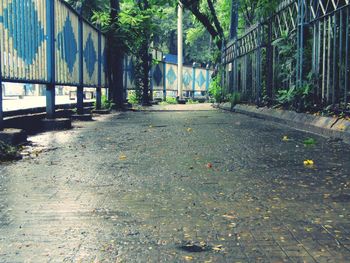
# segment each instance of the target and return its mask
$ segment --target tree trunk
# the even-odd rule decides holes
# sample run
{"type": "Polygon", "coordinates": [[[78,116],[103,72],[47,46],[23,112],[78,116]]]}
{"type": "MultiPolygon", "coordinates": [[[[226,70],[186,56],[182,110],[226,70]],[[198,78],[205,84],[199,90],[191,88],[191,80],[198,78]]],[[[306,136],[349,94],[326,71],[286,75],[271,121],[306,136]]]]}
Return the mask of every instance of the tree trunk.
{"type": "MultiPolygon", "coordinates": [[[[149,73],[151,68],[151,64],[149,52],[151,33],[149,30],[145,30],[144,34],[144,38],[140,52],[140,56],[142,61],[142,86],[143,90],[142,95],[142,105],[150,105],[150,103],[149,98],[150,100],[149,92],[150,88],[149,73]]],[[[148,0],[144,0],[142,2],[138,3],[142,5],[139,7],[143,10],[147,10],[149,8],[149,4],[148,0]]]]}
{"type": "Polygon", "coordinates": [[[119,0],[110,0],[111,13],[112,25],[111,30],[108,35],[107,42],[108,55],[107,59],[108,65],[108,76],[109,84],[108,82],[109,87],[110,97],[115,104],[117,108],[121,108],[123,105],[123,61],[124,53],[122,49],[118,45],[120,42],[116,33],[117,28],[118,16],[120,9],[120,5],[119,0]]]}

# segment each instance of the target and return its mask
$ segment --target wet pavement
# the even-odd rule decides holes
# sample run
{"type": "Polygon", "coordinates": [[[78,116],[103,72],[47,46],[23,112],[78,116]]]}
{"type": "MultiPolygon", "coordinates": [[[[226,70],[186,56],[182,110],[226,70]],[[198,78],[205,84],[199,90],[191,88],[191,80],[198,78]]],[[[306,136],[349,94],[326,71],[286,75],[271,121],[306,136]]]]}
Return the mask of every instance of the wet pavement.
{"type": "Polygon", "coordinates": [[[0,262],[350,262],[350,149],[348,145],[291,129],[287,127],[237,114],[212,110],[211,111],[127,112],[98,118],[95,122],[77,124],[74,130],[41,134],[30,138],[33,145],[25,150],[25,158],[19,162],[0,165],[0,262]],[[305,145],[304,141],[310,137],[316,140],[305,145]]]}

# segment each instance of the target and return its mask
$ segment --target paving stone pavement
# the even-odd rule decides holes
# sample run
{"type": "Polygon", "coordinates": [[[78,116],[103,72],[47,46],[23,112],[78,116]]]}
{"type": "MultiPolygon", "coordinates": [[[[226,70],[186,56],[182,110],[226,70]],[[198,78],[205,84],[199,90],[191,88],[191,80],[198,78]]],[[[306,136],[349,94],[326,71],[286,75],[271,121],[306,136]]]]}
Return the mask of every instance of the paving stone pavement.
{"type": "Polygon", "coordinates": [[[24,150],[26,156],[22,161],[0,165],[0,262],[350,262],[350,150],[349,145],[291,129],[287,127],[237,114],[214,110],[208,111],[158,112],[126,112],[98,118],[95,122],[77,123],[75,129],[68,131],[44,133],[31,137],[32,145],[24,150]],[[311,137],[317,141],[314,145],[305,146],[303,141],[311,137]],[[304,160],[314,160],[314,166],[304,166],[304,160]]]}

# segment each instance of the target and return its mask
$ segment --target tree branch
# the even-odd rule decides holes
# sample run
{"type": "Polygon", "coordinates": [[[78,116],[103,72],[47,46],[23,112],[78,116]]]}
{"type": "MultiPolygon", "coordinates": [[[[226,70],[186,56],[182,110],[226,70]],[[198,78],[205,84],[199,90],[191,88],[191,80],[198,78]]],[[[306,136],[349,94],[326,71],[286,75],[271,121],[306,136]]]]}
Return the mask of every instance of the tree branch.
{"type": "Polygon", "coordinates": [[[208,17],[204,14],[200,12],[199,7],[199,1],[197,0],[196,1],[190,0],[180,0],[180,1],[187,9],[191,11],[194,16],[199,20],[213,38],[214,39],[219,39],[215,42],[217,46],[221,51],[223,38],[222,37],[218,31],[218,29],[214,27],[208,17]]]}

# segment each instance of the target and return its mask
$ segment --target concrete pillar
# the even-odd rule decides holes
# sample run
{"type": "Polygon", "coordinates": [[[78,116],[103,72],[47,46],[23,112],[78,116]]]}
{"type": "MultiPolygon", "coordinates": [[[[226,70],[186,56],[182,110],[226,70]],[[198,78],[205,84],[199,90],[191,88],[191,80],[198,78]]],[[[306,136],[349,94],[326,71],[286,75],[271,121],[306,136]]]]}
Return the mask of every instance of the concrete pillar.
{"type": "Polygon", "coordinates": [[[194,100],[195,96],[195,90],[196,74],[196,62],[193,63],[192,76],[192,97],[194,100]]]}
{"type": "Polygon", "coordinates": [[[209,72],[210,68],[210,64],[207,64],[206,69],[206,93],[207,97],[209,93],[210,81],[210,70],[209,72]]]}
{"type": "Polygon", "coordinates": [[[78,86],[77,89],[77,114],[83,114],[84,112],[83,104],[84,96],[84,87],[82,86],[78,86]]]}
{"type": "Polygon", "coordinates": [[[0,71],[0,131],[3,130],[4,126],[3,115],[3,97],[2,95],[3,91],[2,84],[1,69],[0,71]]]}
{"type": "Polygon", "coordinates": [[[55,11],[55,6],[53,1],[47,1],[47,10],[48,8],[47,17],[48,31],[47,35],[49,36],[48,40],[47,57],[48,72],[49,78],[50,83],[46,85],[46,114],[48,119],[55,119],[55,83],[56,79],[55,72],[55,33],[54,35],[55,29],[55,21],[54,17],[55,11]]]}
{"type": "Polygon", "coordinates": [[[183,92],[183,7],[180,1],[179,0],[178,7],[178,94],[180,101],[182,98],[183,92]]]}
{"type": "Polygon", "coordinates": [[[167,84],[166,75],[166,60],[164,55],[163,60],[163,101],[166,101],[167,94],[166,89],[166,82],[167,84]]]}
{"type": "Polygon", "coordinates": [[[55,117],[55,85],[53,84],[48,84],[46,87],[46,111],[47,119],[54,119],[55,117]]]}
{"type": "Polygon", "coordinates": [[[101,87],[97,87],[99,88],[96,88],[96,109],[99,110],[101,109],[102,100],[102,96],[101,87]]]}

